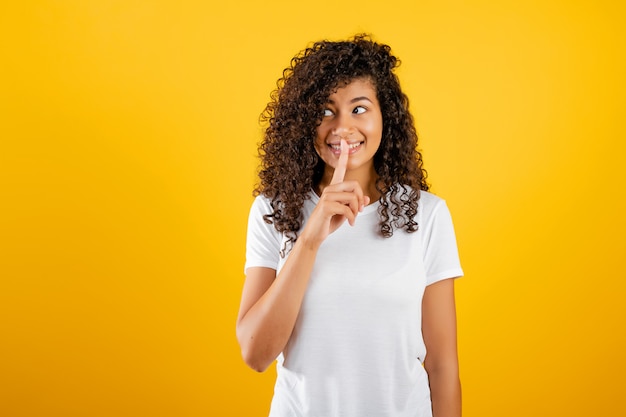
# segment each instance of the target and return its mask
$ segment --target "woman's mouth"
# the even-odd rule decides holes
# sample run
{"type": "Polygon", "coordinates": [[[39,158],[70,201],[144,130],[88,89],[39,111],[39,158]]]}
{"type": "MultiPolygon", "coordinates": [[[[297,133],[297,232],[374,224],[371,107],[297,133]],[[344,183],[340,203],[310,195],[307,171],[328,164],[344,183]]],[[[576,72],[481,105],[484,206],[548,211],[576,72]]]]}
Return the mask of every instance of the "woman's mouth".
{"type": "MultiPolygon", "coordinates": [[[[357,152],[364,143],[364,141],[360,141],[360,142],[349,143],[348,145],[349,149],[349,155],[354,153],[357,152]]],[[[341,147],[340,143],[332,143],[328,145],[331,150],[334,155],[340,155],[341,153],[341,147]]]]}

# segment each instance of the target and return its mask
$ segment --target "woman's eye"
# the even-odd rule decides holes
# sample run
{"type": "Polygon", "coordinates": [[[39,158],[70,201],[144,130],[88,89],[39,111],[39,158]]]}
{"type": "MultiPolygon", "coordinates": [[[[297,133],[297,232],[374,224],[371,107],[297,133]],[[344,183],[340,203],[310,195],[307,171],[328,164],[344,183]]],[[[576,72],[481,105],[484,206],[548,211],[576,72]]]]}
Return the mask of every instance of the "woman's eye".
{"type": "Polygon", "coordinates": [[[332,116],[333,113],[332,112],[330,109],[324,109],[323,112],[323,116],[325,117],[332,116]]]}
{"type": "Polygon", "coordinates": [[[365,112],[366,110],[366,108],[362,106],[358,106],[354,108],[353,113],[357,114],[361,114],[365,112]]]}

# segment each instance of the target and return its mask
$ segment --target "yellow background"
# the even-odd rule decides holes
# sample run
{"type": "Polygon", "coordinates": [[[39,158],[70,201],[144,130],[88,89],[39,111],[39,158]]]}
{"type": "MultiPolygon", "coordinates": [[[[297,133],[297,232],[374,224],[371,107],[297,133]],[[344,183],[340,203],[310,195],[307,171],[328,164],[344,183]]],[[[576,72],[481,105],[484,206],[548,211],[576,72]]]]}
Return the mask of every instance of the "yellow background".
{"type": "Polygon", "coordinates": [[[260,375],[244,367],[233,332],[242,282],[246,220],[256,171],[256,145],[262,134],[257,119],[283,69],[296,52],[319,38],[339,39],[364,30],[390,45],[403,62],[399,73],[416,119],[433,191],[447,199],[453,215],[466,277],[458,282],[459,338],[466,417],[626,415],[623,397],[626,342],[625,205],[625,8],[615,1],[369,1],[351,2],[243,1],[56,1],[2,2],[0,17],[0,416],[264,416],[272,393],[273,370],[260,375]]]}

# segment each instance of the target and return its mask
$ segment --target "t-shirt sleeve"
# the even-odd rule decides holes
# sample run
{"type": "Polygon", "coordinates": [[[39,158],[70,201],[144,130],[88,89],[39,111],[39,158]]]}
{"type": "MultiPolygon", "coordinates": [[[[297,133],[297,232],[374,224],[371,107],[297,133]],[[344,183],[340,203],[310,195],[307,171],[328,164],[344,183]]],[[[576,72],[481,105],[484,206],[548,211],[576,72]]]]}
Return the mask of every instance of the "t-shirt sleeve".
{"type": "Polygon", "coordinates": [[[449,210],[444,200],[437,198],[434,206],[430,212],[426,213],[425,224],[423,224],[424,230],[424,263],[426,271],[426,276],[427,286],[443,279],[461,277],[463,273],[460,263],[454,228],[449,210]]]}
{"type": "Polygon", "coordinates": [[[257,196],[253,203],[249,213],[246,246],[246,259],[244,269],[244,274],[249,267],[264,267],[277,269],[280,257],[280,246],[282,239],[282,234],[276,230],[273,224],[266,223],[262,217],[266,214],[271,214],[273,210],[268,199],[262,196],[257,196]]]}

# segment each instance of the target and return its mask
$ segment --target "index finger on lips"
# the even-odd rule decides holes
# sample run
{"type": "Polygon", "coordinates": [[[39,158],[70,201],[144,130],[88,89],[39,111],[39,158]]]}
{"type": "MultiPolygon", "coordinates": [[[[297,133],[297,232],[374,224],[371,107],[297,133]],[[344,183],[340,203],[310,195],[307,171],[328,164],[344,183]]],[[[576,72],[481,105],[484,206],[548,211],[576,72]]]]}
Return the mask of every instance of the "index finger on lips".
{"type": "Polygon", "coordinates": [[[345,175],[347,167],[349,148],[346,140],[341,138],[340,144],[341,152],[331,180],[330,185],[337,184],[343,182],[345,175]]]}

